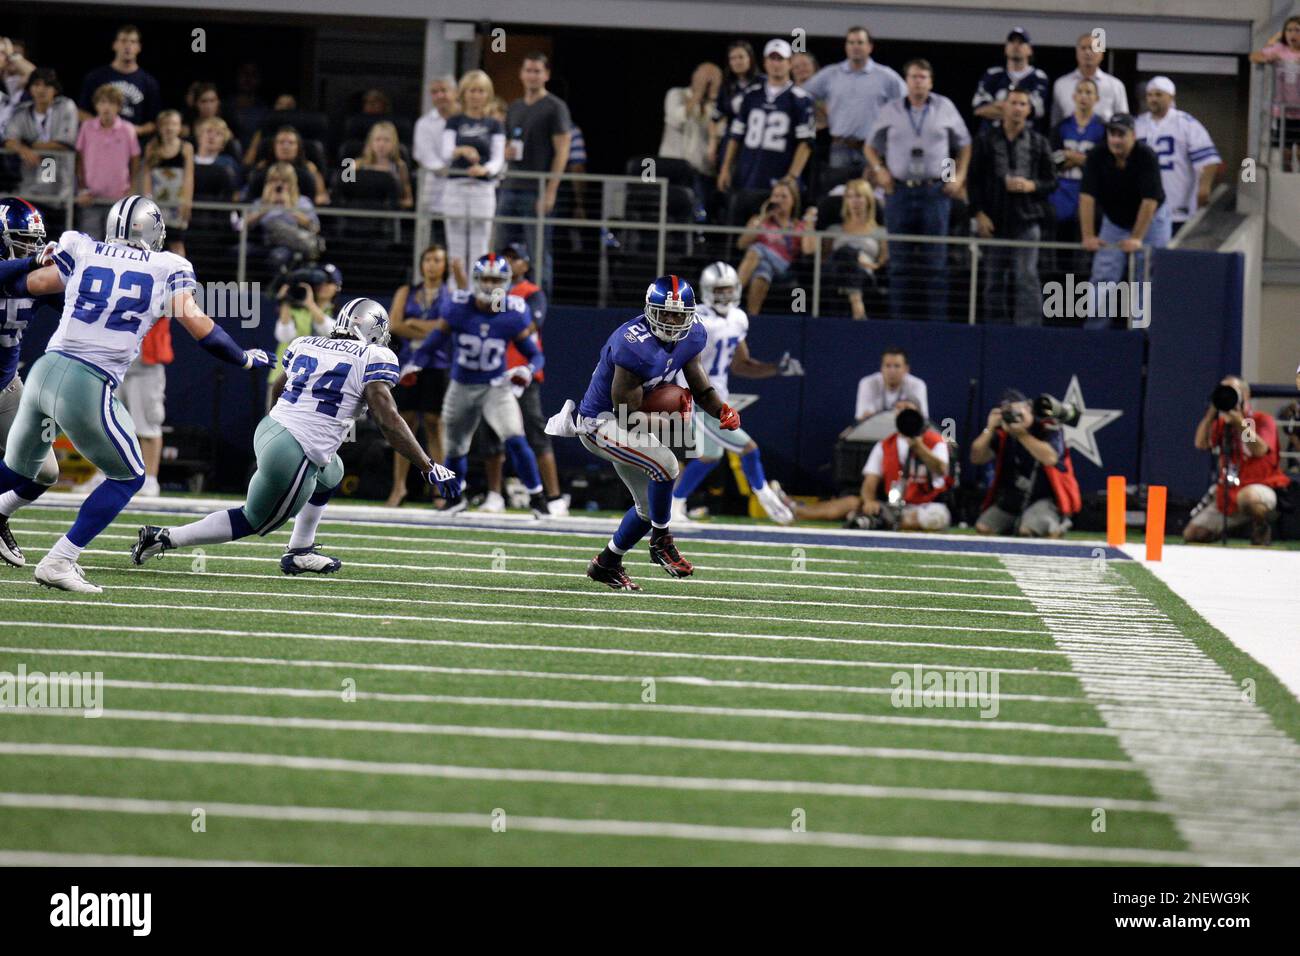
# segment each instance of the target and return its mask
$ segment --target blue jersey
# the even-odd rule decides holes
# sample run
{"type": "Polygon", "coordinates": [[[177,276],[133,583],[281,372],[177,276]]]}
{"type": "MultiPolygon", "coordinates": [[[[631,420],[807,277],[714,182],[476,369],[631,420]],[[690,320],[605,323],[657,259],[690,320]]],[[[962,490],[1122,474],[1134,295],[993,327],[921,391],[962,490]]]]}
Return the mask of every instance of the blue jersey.
{"type": "Polygon", "coordinates": [[[485,384],[507,372],[506,354],[508,345],[532,324],[531,316],[523,300],[517,296],[506,295],[501,311],[480,309],[473,295],[469,291],[455,290],[445,299],[440,316],[450,325],[455,357],[451,367],[451,379],[466,384],[485,384]]]}
{"type": "Polygon", "coordinates": [[[614,411],[611,389],[615,366],[622,366],[641,380],[643,389],[648,392],[658,385],[672,381],[679,371],[703,351],[709,335],[703,325],[696,321],[685,339],[675,343],[664,343],[651,333],[643,317],[639,316],[622,325],[611,334],[602,348],[599,361],[594,371],[588,388],[579,406],[579,414],[587,419],[614,411]]]}
{"type": "Polygon", "coordinates": [[[738,141],[740,148],[734,180],[735,187],[743,189],[769,189],[774,183],[787,175],[799,143],[806,142],[811,147],[815,139],[814,99],[800,87],[788,85],[773,97],[764,78],[746,88],[729,129],[730,136],[738,141]]]}
{"type": "MultiPolygon", "coordinates": [[[[443,143],[444,155],[451,156],[455,148],[465,146],[473,147],[478,153],[478,163],[487,169],[486,175],[473,178],[489,179],[499,173],[504,163],[504,127],[500,120],[489,117],[475,119],[462,114],[458,114],[446,120],[443,143]]],[[[462,155],[450,161],[450,169],[464,171],[475,165],[462,155]]]]}
{"type": "Polygon", "coordinates": [[[1095,114],[1085,127],[1080,127],[1072,114],[1058,124],[1051,139],[1054,160],[1058,165],[1058,188],[1049,194],[1048,199],[1059,222],[1065,222],[1076,218],[1083,170],[1082,166],[1065,169],[1060,168],[1066,150],[1087,153],[1099,144],[1104,144],[1106,135],[1104,124],[1095,114]]]}
{"type": "MultiPolygon", "coordinates": [[[[1046,135],[1048,131],[1048,110],[1051,99],[1051,82],[1043,70],[1033,67],[1027,68],[1027,72],[1017,79],[1008,72],[1005,66],[989,68],[980,80],[972,102],[972,109],[1004,101],[1012,85],[1028,94],[1031,106],[1029,127],[1046,135]]],[[[1000,123],[982,118],[980,130],[1000,125],[1000,123]]]]}
{"type": "MultiPolygon", "coordinates": [[[[16,375],[19,360],[22,334],[28,323],[35,314],[36,306],[35,299],[0,297],[0,389],[7,387],[16,375]]],[[[31,264],[25,259],[0,262],[0,281],[16,278],[29,270],[31,264]]]]}

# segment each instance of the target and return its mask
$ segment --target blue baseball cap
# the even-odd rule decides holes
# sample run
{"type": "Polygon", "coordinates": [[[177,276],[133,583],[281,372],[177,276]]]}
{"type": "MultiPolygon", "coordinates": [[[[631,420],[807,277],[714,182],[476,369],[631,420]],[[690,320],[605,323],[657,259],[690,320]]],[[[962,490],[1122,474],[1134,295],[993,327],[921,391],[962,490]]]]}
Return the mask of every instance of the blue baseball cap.
{"type": "Polygon", "coordinates": [[[333,282],[342,290],[343,284],[343,277],[341,271],[338,267],[331,263],[326,263],[319,266],[320,271],[325,277],[323,281],[333,282]]]}
{"type": "Polygon", "coordinates": [[[1033,45],[1029,34],[1025,28],[1017,26],[1012,29],[1007,36],[1007,42],[1017,38],[1027,44],[1033,45]]]}
{"type": "Polygon", "coordinates": [[[515,241],[506,245],[500,254],[504,257],[513,257],[518,258],[527,262],[531,261],[527,244],[521,241],[515,241]]]}

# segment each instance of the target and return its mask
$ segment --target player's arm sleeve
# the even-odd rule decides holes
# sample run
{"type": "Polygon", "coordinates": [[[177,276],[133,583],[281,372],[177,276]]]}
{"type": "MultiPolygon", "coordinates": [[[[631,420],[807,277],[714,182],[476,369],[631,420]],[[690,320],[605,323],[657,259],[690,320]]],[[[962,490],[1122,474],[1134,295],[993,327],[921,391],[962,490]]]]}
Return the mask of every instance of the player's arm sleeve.
{"type": "Polygon", "coordinates": [[[541,371],[545,365],[545,355],[539,347],[535,333],[526,330],[513,340],[519,351],[528,361],[534,372],[541,371]]]}
{"type": "Polygon", "coordinates": [[[394,387],[398,382],[400,369],[395,354],[387,348],[373,346],[367,350],[365,357],[366,364],[363,371],[362,384],[367,385],[372,382],[380,382],[394,387]]]}
{"type": "Polygon", "coordinates": [[[167,277],[165,289],[168,298],[187,292],[193,295],[197,289],[196,277],[191,264],[185,260],[181,260],[181,262],[167,277]]]}
{"type": "Polygon", "coordinates": [[[52,262],[66,282],[76,268],[76,262],[84,247],[84,234],[70,230],[62,233],[52,256],[52,262]]]}
{"type": "Polygon", "coordinates": [[[295,337],[286,348],[281,359],[280,364],[284,371],[287,373],[292,363],[295,356],[299,337],[295,337]]]}

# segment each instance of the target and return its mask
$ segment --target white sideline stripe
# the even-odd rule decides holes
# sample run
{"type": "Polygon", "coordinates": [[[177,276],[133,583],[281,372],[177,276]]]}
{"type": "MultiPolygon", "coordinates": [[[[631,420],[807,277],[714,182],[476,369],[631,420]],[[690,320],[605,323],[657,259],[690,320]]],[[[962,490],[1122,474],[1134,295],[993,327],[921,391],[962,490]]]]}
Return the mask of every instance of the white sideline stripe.
{"type": "Polygon", "coordinates": [[[878,800],[913,800],[1090,810],[1098,808],[1144,813],[1166,813],[1166,808],[1158,802],[1107,797],[930,788],[918,788],[784,779],[732,778],[486,767],[446,764],[372,761],[230,751],[199,751],[152,748],[0,743],[0,753],[24,753],[28,755],[91,757],[113,759],[140,759],[164,762],[205,763],[422,777],[437,779],[560,785],[769,794],[798,794],[878,800]]]}
{"type": "MultiPolygon", "coordinates": [[[[856,850],[1005,857],[1089,862],[1188,865],[1198,860],[1188,852],[1116,847],[1092,847],[1058,844],[972,840],[930,837],[887,836],[811,831],[796,833],[784,828],[734,827],[654,821],[509,816],[508,827],[516,831],[571,835],[658,838],[763,845],[787,845],[856,850]]],[[[0,805],[50,809],[161,815],[190,815],[197,804],[219,817],[308,822],[490,830],[494,820],[487,814],[219,803],[203,800],[171,801],[65,795],[0,793],[0,805]]],[[[88,857],[84,855],[0,852],[0,863],[51,865],[78,860],[160,861],[182,865],[202,862],[145,857],[88,857]]]]}
{"type": "MultiPolygon", "coordinates": [[[[672,651],[660,651],[561,645],[479,642],[449,639],[433,639],[375,636],[326,635],[289,632],[233,630],[227,629],[165,627],[25,621],[12,622],[25,627],[101,631],[121,631],[136,634],[152,633],[170,636],[185,634],[276,640],[284,639],[338,643],[365,643],[455,647],[496,651],[542,651],[560,653],[708,660],[856,668],[874,668],[884,666],[909,668],[915,664],[884,664],[874,661],[846,660],[672,651]]],[[[967,645],[940,645],[950,649],[968,650],[967,645]]],[[[1043,654],[1064,657],[1063,652],[1051,649],[1043,654]]],[[[1049,674],[1069,674],[1069,671],[1043,671],[1049,674]]],[[[973,665],[963,665],[969,670],[973,665]]],[[[1039,673],[1031,670],[1025,673],[1039,673]]]]}
{"type": "Polygon", "coordinates": [[[93,854],[41,851],[0,850],[0,867],[141,867],[158,866],[181,867],[275,867],[298,866],[305,864],[243,860],[237,861],[226,860],[116,854],[93,854]]]}
{"type": "MultiPolygon", "coordinates": [[[[473,584],[392,579],[353,578],[317,575],[298,575],[293,582],[295,588],[305,584],[327,586],[374,585],[391,589],[395,586],[534,594],[550,594],[576,598],[586,596],[586,592],[577,592],[571,589],[532,587],[517,587],[495,584],[473,584]]],[[[676,594],[641,591],[613,595],[606,592],[592,592],[614,600],[633,602],[640,600],[653,600],[827,607],[827,602],[789,599],[754,598],[738,598],[710,595],[676,594]]],[[[148,567],[149,575],[176,575],[257,579],[266,583],[269,575],[254,573],[181,570],[173,567],[148,567]]],[[[1041,617],[1034,611],[1007,611],[958,607],[935,609],[905,606],[907,610],[937,610],[946,613],[977,613],[1018,616],[1041,617]]],[[[838,608],[867,609],[899,609],[900,606],[837,602],[833,605],[838,608]]],[[[870,588],[870,594],[914,594],[920,593],[903,589],[870,588]]],[[[122,567],[81,564],[84,570],[121,571],[122,567]]],[[[1012,600],[1027,604],[1029,600],[1020,595],[1007,597],[980,597],[981,600],[1012,600]]],[[[967,597],[945,593],[947,597],[967,597]]]]}
{"type": "MultiPolygon", "coordinates": [[[[339,618],[353,620],[394,621],[463,624],[478,627],[500,627],[513,629],[531,627],[548,629],[646,633],[645,628],[587,624],[562,624],[550,622],[461,618],[436,616],[368,614],[336,611],[310,611],[281,608],[256,608],[114,602],[91,599],[51,598],[17,598],[0,596],[0,602],[26,604],[86,605],[115,608],[187,611],[211,611],[229,614],[268,614],[273,615],[339,618]]],[[[659,635],[795,642],[958,648],[963,647],[1019,653],[1059,653],[1053,650],[1002,646],[963,645],[861,638],[837,638],[807,635],[755,634],[736,632],[658,629],[654,632],[659,635]]],[[[952,630],[1040,636],[1048,632],[1006,629],[877,623],[863,626],[941,631],[952,630]]]]}
{"type": "MultiPolygon", "coordinates": [[[[163,682],[122,679],[105,679],[102,686],[129,689],[279,697],[296,698],[339,699],[341,693],[336,689],[300,688],[277,686],[216,684],[181,682],[163,682]]],[[[718,686],[754,689],[794,690],[804,692],[836,692],[875,696],[890,696],[896,692],[892,687],[866,687],[835,685],[772,684],[763,682],[716,681],[706,678],[656,678],[656,682],[694,686],[714,687],[718,686]]],[[[357,691],[356,700],[369,700],[397,703],[442,703],[444,696],[409,692],[357,691]]],[[[1087,704],[1086,698],[1081,697],[999,693],[998,700],[1042,703],[1087,704]]],[[[560,678],[622,683],[639,683],[643,678],[600,675],[561,675],[560,678]]],[[[539,672],[523,672],[535,677],[539,672]]]]}
{"type": "MultiPolygon", "coordinates": [[[[607,607],[595,607],[527,604],[506,602],[479,602],[464,600],[441,600],[398,597],[321,594],[313,595],[313,599],[415,605],[469,607],[501,609],[542,610],[556,612],[606,615],[611,610],[607,607]]],[[[758,621],[821,624],[829,624],[852,627],[886,627],[886,622],[869,622],[839,618],[802,618],[746,613],[744,619],[758,621]]],[[[629,615],[652,615],[679,618],[717,618],[736,620],[735,613],[700,612],[638,608],[623,608],[622,613],[629,615]]],[[[299,599],[300,595],[290,591],[265,591],[231,590],[222,588],[191,591],[206,597],[243,596],[299,599]]],[[[915,607],[904,605],[858,605],[869,609],[937,612],[947,614],[974,613],[966,609],[915,607]]],[[[132,591],[176,593],[176,588],[146,585],[113,585],[103,585],[104,591],[132,591]]],[[[998,611],[986,610],[981,613],[1003,616],[1025,616],[1039,619],[1033,611],[998,611]]],[[[29,581],[0,578],[0,585],[34,586],[29,581]]],[[[989,628],[1000,633],[1018,633],[998,628],[989,628]]],[[[839,604],[825,605],[821,607],[838,608],[839,604]]],[[[575,597],[583,596],[572,592],[563,592],[575,597]]],[[[941,629],[951,629],[945,625],[934,625],[941,629]]],[[[266,581],[265,576],[251,576],[266,581]]],[[[926,627],[913,624],[909,627],[926,627]]]]}
{"type": "MultiPolygon", "coordinates": [[[[1214,864],[1293,865],[1300,856],[1300,805],[1293,796],[1300,791],[1300,745],[1280,730],[1255,702],[1242,700],[1241,690],[1230,674],[1185,635],[1133,644],[1121,637],[1102,649],[1095,639],[1105,635],[1054,627],[1056,644],[1067,653],[1086,693],[1125,751],[1147,775],[1158,798],[1172,807],[1173,822],[1195,855],[1214,864]],[[1213,678],[1217,693],[1201,696],[1203,709],[1194,715],[1179,707],[1152,708],[1150,695],[1139,688],[1096,679],[1094,672],[1103,660],[1112,669],[1135,661],[1149,672],[1150,691],[1177,694],[1186,690],[1187,684],[1161,676],[1162,669],[1213,678]],[[1243,773],[1242,759],[1271,768],[1258,787],[1254,785],[1259,772],[1243,773]]],[[[1034,562],[1009,556],[1002,559],[1028,597],[1037,602],[1053,592],[1052,582],[1034,562]]],[[[1080,599],[1083,609],[1106,606],[1110,599],[1103,595],[1080,599]]],[[[1161,611],[1134,588],[1132,592],[1152,614],[1161,611]]]]}
{"type": "MultiPolygon", "coordinates": [[[[415,537],[383,534],[383,540],[389,542],[436,544],[443,543],[495,547],[502,546],[502,540],[461,538],[454,536],[444,537],[436,535],[415,537]]],[[[779,561],[789,564],[792,559],[789,546],[777,544],[786,553],[774,554],[756,554],[743,552],[700,552],[692,550],[694,556],[753,561],[779,561]]],[[[1009,576],[1005,569],[996,566],[956,565],[937,563],[916,563],[913,567],[954,571],[978,571],[1000,576],[1000,583],[1005,582],[1009,576]]],[[[862,560],[805,555],[802,560],[813,563],[859,566],[870,565],[870,559],[877,556],[874,549],[861,549],[862,560]]],[[[583,541],[570,544],[557,544],[526,542],[512,542],[509,547],[565,551],[586,550],[593,542],[583,541]]],[[[10,525],[55,525],[59,531],[36,531],[32,533],[61,535],[66,528],[66,522],[49,519],[10,518],[10,525]]],[[[290,532],[281,529],[259,541],[240,541],[241,546],[281,547],[290,537],[290,532]]],[[[377,535],[342,532],[327,532],[322,537],[374,541],[377,535]]],[[[406,553],[406,549],[389,549],[340,546],[338,550],[380,551],[387,553],[406,553]]],[[[136,536],[101,533],[96,539],[136,540],[136,536]]],[[[752,543],[736,541],[727,543],[748,549],[752,543]]],[[[331,522],[327,519],[320,524],[323,528],[331,522]]],[[[692,537],[689,541],[700,542],[705,540],[692,537]]],[[[435,552],[411,551],[418,554],[435,552]]]]}
{"type": "MultiPolygon", "coordinates": [[[[547,577],[562,578],[570,581],[585,580],[581,573],[511,569],[469,568],[461,566],[409,565],[356,562],[349,562],[348,567],[375,569],[384,571],[451,572],[466,574],[510,575],[514,577],[547,577]]],[[[864,588],[841,585],[806,584],[765,581],[743,581],[689,577],[673,580],[673,586],[699,588],[713,586],[772,588],[861,593],[864,588]]],[[[917,589],[902,589],[894,591],[872,588],[876,593],[894,593],[980,600],[1004,600],[1025,602],[1024,596],[1018,593],[1013,595],[954,591],[933,591],[917,589]]],[[[206,554],[205,561],[259,562],[264,565],[271,564],[274,559],[251,556],[206,554]]],[[[100,549],[86,548],[82,554],[106,555],[122,558],[122,552],[100,549]]],[[[27,554],[43,554],[49,549],[37,548],[25,548],[27,554]]],[[[643,570],[654,570],[654,565],[647,563],[643,570]]]]}
{"type": "MultiPolygon", "coordinates": [[[[639,681],[648,675],[601,675],[585,673],[458,667],[417,664],[256,657],[244,655],[211,655],[84,648],[80,649],[0,646],[0,653],[186,661],[209,663],[233,663],[310,668],[335,668],[401,672],[529,677],[582,680],[639,681]]],[[[657,652],[612,648],[565,647],[559,649],[582,653],[785,664],[808,662],[797,658],[707,654],[687,652],[657,652]]],[[[722,680],[691,675],[655,676],[654,680],[712,686],[749,686],[856,691],[853,685],[814,685],[722,680]]],[[[1074,678],[1070,671],[1048,671],[1025,668],[984,667],[973,668],[969,665],[926,663],[920,666],[928,670],[975,669],[992,673],[1021,676],[1074,678]]],[[[915,664],[886,662],[849,662],[849,666],[883,669],[911,669],[915,664]]],[[[169,633],[210,633],[202,630],[177,629],[150,629],[169,633]]],[[[65,627],[94,629],[96,625],[63,625],[55,623],[38,625],[53,628],[65,627]]],[[[138,631],[128,626],[104,627],[100,630],[138,631]]],[[[811,660],[813,664],[839,665],[837,661],[811,660]]],[[[545,645],[525,645],[538,650],[553,650],[545,645]]],[[[247,636],[261,637],[260,632],[247,632],[247,636]]],[[[491,645],[495,649],[509,646],[491,645]]]]}

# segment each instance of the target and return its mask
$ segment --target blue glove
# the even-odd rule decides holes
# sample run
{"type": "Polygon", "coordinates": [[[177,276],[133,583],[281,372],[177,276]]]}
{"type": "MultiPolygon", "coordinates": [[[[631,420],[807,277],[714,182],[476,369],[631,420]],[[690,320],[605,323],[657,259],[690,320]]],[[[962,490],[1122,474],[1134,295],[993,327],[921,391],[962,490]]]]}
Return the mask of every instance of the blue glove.
{"type": "Polygon", "coordinates": [[[431,468],[424,475],[425,480],[435,487],[440,497],[450,500],[458,497],[461,493],[463,486],[462,479],[453,471],[437,463],[433,463],[431,468]]]}
{"type": "Polygon", "coordinates": [[[247,349],[245,353],[244,367],[247,369],[267,367],[271,364],[271,360],[266,351],[261,349],[247,349]]]}

